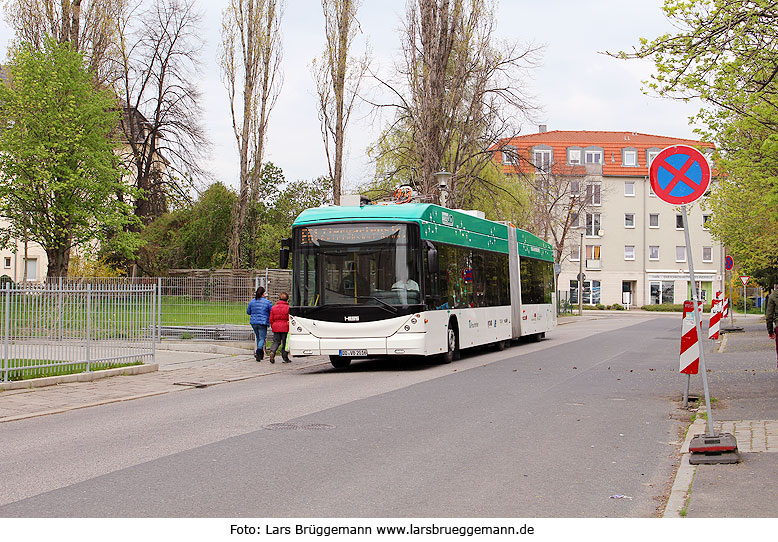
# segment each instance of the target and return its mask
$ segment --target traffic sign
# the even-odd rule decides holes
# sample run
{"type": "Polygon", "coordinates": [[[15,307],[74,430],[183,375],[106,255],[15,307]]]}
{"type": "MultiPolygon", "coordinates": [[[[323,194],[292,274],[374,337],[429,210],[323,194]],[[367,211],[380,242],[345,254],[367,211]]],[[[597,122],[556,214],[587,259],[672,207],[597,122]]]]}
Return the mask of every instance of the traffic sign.
{"type": "Polygon", "coordinates": [[[732,269],[734,265],[734,261],[732,257],[733,256],[726,256],[725,261],[725,266],[727,270],[731,270],[732,269]]]}
{"type": "Polygon", "coordinates": [[[739,277],[745,288],[748,282],[751,277],[749,276],[741,276],[739,277]]]}
{"type": "Polygon", "coordinates": [[[705,157],[700,151],[685,145],[676,145],[664,149],[654,158],[649,169],[649,176],[652,189],[659,198],[668,203],[675,204],[686,204],[694,202],[706,192],[710,182],[710,167],[705,157]]]}

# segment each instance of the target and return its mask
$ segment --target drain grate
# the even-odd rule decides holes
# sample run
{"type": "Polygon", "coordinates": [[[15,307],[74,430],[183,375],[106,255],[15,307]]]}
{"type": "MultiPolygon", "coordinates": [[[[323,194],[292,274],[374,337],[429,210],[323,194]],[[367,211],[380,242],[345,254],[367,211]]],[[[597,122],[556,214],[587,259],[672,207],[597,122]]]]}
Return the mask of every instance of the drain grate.
{"type": "Polygon", "coordinates": [[[263,429],[270,430],[281,430],[304,431],[315,431],[330,430],[336,427],[333,425],[321,423],[302,424],[288,423],[275,423],[273,424],[265,425],[263,429]]]}

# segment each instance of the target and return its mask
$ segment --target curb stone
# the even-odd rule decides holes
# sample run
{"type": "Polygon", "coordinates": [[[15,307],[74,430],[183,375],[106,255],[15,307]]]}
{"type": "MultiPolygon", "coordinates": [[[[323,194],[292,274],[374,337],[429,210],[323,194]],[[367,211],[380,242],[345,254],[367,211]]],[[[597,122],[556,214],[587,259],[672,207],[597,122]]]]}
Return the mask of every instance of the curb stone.
{"type": "Polygon", "coordinates": [[[74,382],[87,382],[115,376],[144,374],[152,372],[158,371],[159,365],[155,363],[153,364],[136,365],[96,371],[66,375],[46,377],[17,381],[0,382],[0,391],[24,389],[30,389],[74,382]]]}

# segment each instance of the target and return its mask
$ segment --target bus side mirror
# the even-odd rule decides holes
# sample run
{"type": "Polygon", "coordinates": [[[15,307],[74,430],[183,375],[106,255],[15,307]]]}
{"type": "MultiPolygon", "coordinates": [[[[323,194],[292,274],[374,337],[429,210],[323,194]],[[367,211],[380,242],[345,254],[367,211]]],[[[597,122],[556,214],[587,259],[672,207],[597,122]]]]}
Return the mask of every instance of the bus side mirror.
{"type": "Polygon", "coordinates": [[[289,264],[289,260],[291,244],[291,238],[281,239],[281,246],[279,258],[279,267],[282,269],[287,269],[289,264]]]}
{"type": "Polygon", "coordinates": [[[432,244],[428,242],[427,247],[427,257],[428,269],[429,273],[433,274],[438,273],[439,270],[438,253],[437,249],[432,244]]]}

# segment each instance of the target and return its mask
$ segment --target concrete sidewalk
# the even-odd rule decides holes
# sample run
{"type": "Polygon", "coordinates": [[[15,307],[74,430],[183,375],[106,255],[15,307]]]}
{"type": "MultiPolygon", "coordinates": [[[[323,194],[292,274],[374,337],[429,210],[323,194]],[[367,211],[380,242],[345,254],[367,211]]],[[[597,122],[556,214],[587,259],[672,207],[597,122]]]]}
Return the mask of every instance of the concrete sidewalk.
{"type": "MultiPolygon", "coordinates": [[[[708,433],[707,421],[701,416],[696,419],[688,431],[681,453],[681,461],[663,517],[724,518],[778,517],[778,502],[775,498],[775,481],[778,477],[778,372],[776,368],[775,343],[768,338],[763,316],[738,316],[734,323],[744,331],[725,334],[714,352],[706,355],[710,395],[713,403],[713,432],[727,432],[735,435],[741,462],[736,464],[694,465],[689,464],[689,442],[694,435],[708,433]]],[[[702,382],[698,375],[692,378],[692,392],[703,398],[702,382]]],[[[702,405],[699,415],[706,411],[702,405]]]]}
{"type": "Polygon", "coordinates": [[[27,387],[0,391],[0,423],[38,416],[49,415],[76,409],[181,391],[202,387],[261,377],[288,371],[294,371],[317,365],[329,365],[329,358],[322,356],[297,357],[292,359],[292,363],[282,363],[279,355],[275,364],[270,364],[267,357],[258,364],[253,355],[254,343],[221,345],[208,342],[187,341],[175,343],[164,343],[157,351],[156,364],[145,367],[149,372],[121,375],[122,369],[111,370],[117,375],[85,381],[72,380],[68,382],[42,387],[27,387]]]}

